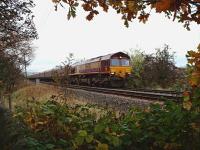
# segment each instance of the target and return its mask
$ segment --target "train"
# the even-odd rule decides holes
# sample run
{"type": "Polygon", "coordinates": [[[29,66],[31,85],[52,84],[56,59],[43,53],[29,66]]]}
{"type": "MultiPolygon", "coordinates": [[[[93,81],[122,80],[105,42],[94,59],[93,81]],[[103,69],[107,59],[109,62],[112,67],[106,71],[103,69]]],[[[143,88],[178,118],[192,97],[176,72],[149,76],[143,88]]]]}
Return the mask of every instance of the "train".
{"type": "MultiPolygon", "coordinates": [[[[112,87],[121,87],[125,86],[127,80],[130,75],[132,70],[130,62],[130,56],[125,53],[121,52],[115,52],[117,53],[108,54],[106,55],[93,58],[83,61],[75,63],[71,65],[67,75],[69,79],[70,84],[85,85],[95,86],[112,87]]],[[[53,76],[55,71],[55,69],[53,70],[44,72],[36,74],[29,76],[29,79],[38,79],[42,80],[47,81],[53,80],[53,76]]],[[[62,72],[61,70],[58,72],[62,72]]]]}

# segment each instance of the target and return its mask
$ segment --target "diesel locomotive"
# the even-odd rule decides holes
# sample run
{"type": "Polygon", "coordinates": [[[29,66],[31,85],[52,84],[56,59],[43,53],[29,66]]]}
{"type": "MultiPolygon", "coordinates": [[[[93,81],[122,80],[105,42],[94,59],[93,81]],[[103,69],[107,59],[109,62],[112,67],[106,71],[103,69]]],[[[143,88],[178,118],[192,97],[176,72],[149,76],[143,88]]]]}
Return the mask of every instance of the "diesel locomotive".
{"type": "MultiPolygon", "coordinates": [[[[71,85],[72,84],[96,86],[104,86],[119,87],[123,87],[125,84],[127,79],[131,73],[130,58],[128,55],[122,52],[116,52],[118,53],[114,53],[90,59],[76,63],[74,63],[71,67],[70,65],[70,70],[68,75],[70,80],[71,85]]],[[[38,78],[42,80],[43,79],[52,79],[52,74],[50,70],[49,72],[45,72],[37,74],[30,76],[30,78],[38,78]]]]}

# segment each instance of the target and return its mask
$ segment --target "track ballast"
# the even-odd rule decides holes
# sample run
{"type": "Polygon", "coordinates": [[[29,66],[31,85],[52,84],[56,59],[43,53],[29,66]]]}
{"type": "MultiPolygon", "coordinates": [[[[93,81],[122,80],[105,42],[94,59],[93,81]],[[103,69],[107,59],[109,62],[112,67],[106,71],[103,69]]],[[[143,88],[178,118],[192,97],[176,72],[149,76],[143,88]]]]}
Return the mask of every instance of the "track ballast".
{"type": "MultiPolygon", "coordinates": [[[[78,89],[94,92],[109,94],[110,94],[127,97],[138,98],[146,100],[161,101],[168,101],[168,100],[176,102],[181,102],[183,98],[182,92],[173,91],[161,90],[151,90],[143,89],[133,90],[115,89],[111,88],[93,87],[89,86],[73,85],[68,85],[67,88],[78,89]]],[[[41,82],[41,83],[54,85],[56,83],[48,82],[41,82]]]]}

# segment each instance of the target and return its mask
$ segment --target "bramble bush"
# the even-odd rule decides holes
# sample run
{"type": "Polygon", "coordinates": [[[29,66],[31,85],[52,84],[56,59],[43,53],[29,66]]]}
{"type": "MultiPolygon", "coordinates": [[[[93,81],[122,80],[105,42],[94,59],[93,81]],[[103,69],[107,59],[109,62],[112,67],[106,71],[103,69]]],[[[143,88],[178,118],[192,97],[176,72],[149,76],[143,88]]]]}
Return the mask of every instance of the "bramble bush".
{"type": "MultiPolygon", "coordinates": [[[[102,150],[111,149],[190,149],[200,149],[200,125],[199,127],[200,113],[196,110],[189,110],[185,109],[180,105],[173,102],[168,102],[163,105],[155,104],[151,105],[148,109],[143,110],[138,108],[134,108],[123,114],[119,115],[114,111],[102,108],[92,105],[75,105],[71,106],[66,104],[61,104],[54,101],[48,101],[44,103],[32,102],[26,107],[18,107],[15,114],[14,119],[22,126],[19,134],[23,134],[24,139],[21,146],[26,149],[37,149],[41,150],[56,149],[104,149],[102,150]],[[97,110],[100,109],[100,114],[94,112],[93,110],[97,110]]],[[[19,144],[18,147],[22,142],[18,142],[14,142],[19,144]]],[[[14,143],[9,143],[11,147],[14,143]]],[[[18,137],[16,133],[14,136],[18,137]]]]}

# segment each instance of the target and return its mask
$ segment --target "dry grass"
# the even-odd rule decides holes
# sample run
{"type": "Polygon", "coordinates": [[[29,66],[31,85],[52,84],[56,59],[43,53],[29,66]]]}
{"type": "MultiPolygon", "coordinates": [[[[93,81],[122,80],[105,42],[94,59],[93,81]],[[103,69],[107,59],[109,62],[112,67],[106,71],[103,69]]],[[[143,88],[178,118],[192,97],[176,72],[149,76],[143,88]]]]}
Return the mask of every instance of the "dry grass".
{"type": "Polygon", "coordinates": [[[14,106],[18,105],[22,106],[27,104],[30,101],[38,101],[42,102],[53,99],[61,103],[76,104],[85,104],[87,103],[83,102],[77,100],[72,97],[74,96],[69,93],[65,96],[64,95],[63,91],[62,91],[58,88],[54,86],[42,84],[36,84],[38,85],[32,84],[27,85],[29,86],[23,87],[21,88],[12,94],[12,105],[14,106]]]}

